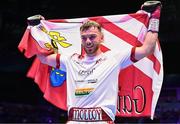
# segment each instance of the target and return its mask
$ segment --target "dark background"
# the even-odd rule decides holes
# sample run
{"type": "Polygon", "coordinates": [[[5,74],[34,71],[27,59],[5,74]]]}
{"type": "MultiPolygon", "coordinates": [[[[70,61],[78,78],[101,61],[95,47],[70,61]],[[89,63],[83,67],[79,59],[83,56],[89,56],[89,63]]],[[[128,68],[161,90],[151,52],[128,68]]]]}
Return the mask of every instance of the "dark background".
{"type": "MultiPolygon", "coordinates": [[[[84,0],[82,1],[72,0],[6,0],[0,3],[0,78],[0,122],[65,122],[67,118],[66,112],[63,111],[48,103],[43,97],[43,95],[33,80],[27,78],[26,74],[32,62],[32,59],[26,59],[22,53],[17,48],[20,41],[26,28],[26,18],[36,14],[41,14],[47,19],[58,19],[94,16],[105,15],[122,14],[133,13],[140,9],[140,6],[145,2],[142,0],[134,1],[136,0],[109,0],[105,1],[91,0],[84,0]]],[[[180,25],[180,0],[161,0],[163,5],[160,23],[160,28],[159,37],[163,55],[164,71],[164,79],[162,89],[156,111],[156,117],[154,121],[144,118],[116,119],[117,122],[150,122],[180,122],[180,65],[180,32],[178,28],[180,25]]]]}

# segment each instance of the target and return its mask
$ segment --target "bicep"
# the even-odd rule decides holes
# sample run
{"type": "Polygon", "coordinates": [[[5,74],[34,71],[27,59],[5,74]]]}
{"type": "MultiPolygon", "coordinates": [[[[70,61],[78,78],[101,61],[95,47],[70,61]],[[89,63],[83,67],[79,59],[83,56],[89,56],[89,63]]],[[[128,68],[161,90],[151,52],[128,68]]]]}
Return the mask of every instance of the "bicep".
{"type": "Polygon", "coordinates": [[[36,56],[38,57],[38,59],[44,64],[46,64],[53,67],[56,67],[56,55],[58,54],[52,54],[47,56],[40,54],[36,56]]]}
{"type": "Polygon", "coordinates": [[[134,60],[138,61],[139,60],[145,57],[146,56],[147,56],[146,52],[144,47],[135,47],[134,53],[131,54],[134,54],[134,60]]]}
{"type": "Polygon", "coordinates": [[[138,60],[139,60],[153,53],[153,52],[155,48],[156,42],[158,39],[158,34],[153,32],[148,32],[145,37],[143,45],[139,47],[136,47],[135,52],[135,59],[138,60]]]}

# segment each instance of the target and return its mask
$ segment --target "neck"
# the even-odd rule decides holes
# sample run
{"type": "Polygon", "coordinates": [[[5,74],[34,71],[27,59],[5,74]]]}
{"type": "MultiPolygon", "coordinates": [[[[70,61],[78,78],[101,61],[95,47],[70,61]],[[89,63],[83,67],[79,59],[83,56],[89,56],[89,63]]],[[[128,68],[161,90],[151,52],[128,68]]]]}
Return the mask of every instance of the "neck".
{"type": "Polygon", "coordinates": [[[87,58],[88,57],[94,57],[99,55],[103,52],[99,49],[94,53],[92,54],[88,54],[86,53],[87,58]]]}

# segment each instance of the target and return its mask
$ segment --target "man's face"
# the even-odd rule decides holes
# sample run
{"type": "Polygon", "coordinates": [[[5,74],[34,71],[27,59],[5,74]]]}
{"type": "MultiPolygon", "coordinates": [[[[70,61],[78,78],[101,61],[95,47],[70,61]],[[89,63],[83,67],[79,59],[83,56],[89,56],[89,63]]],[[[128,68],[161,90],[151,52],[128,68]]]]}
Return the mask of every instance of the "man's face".
{"type": "Polygon", "coordinates": [[[100,44],[103,40],[103,36],[101,32],[99,32],[99,30],[95,27],[90,27],[90,28],[86,30],[81,32],[81,35],[82,45],[85,51],[88,56],[92,56],[96,55],[99,49],[100,44]]]}

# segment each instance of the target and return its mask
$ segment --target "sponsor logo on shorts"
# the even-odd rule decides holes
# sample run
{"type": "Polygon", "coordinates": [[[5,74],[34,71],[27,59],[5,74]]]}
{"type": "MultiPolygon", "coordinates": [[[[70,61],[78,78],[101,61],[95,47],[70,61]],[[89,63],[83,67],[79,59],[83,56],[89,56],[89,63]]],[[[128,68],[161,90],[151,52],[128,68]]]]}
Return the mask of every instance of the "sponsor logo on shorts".
{"type": "Polygon", "coordinates": [[[101,108],[86,108],[88,109],[85,108],[81,109],[75,108],[74,107],[73,112],[72,120],[79,121],[98,121],[102,120],[102,112],[101,108]]]}

